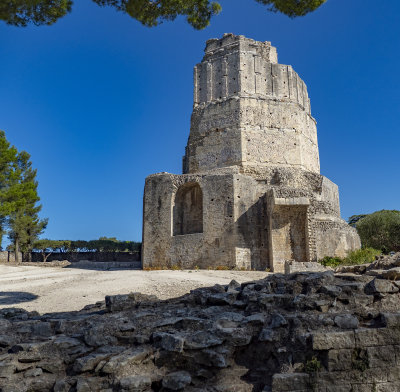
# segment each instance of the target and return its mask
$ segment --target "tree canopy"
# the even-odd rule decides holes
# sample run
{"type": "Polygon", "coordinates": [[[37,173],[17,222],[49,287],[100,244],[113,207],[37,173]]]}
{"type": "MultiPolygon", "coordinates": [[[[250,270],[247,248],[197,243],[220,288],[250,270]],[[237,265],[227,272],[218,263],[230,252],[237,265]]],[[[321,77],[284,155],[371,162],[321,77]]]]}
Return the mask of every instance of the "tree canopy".
{"type": "Polygon", "coordinates": [[[363,247],[372,247],[378,249],[380,249],[385,252],[396,251],[400,251],[400,211],[394,210],[381,210],[364,216],[356,222],[356,227],[361,239],[363,247]]]}
{"type": "MultiPolygon", "coordinates": [[[[218,2],[209,0],[91,0],[102,7],[108,6],[127,14],[144,25],[150,27],[156,26],[165,21],[172,21],[178,16],[185,16],[188,23],[195,29],[203,29],[209,25],[211,18],[221,12],[221,6],[218,2]]],[[[73,4],[72,0],[7,0],[0,2],[0,19],[11,25],[22,27],[32,24],[39,25],[52,25],[71,11],[73,4]]],[[[265,5],[269,11],[282,13],[292,18],[305,15],[315,10],[328,0],[254,0],[259,3],[265,5]]]]}

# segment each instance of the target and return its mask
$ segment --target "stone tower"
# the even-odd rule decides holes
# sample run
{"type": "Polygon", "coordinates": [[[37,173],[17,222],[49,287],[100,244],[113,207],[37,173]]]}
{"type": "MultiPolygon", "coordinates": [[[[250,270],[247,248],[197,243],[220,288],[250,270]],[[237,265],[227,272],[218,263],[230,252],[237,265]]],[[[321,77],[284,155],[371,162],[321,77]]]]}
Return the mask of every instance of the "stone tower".
{"type": "Polygon", "coordinates": [[[194,69],[194,104],[189,138],[184,158],[182,175],[163,173],[151,175],[146,180],[144,197],[143,246],[143,266],[167,266],[178,265],[184,268],[222,266],[283,271],[284,261],[293,260],[300,262],[315,261],[325,256],[345,256],[349,251],[360,247],[360,241],[356,231],[340,218],[338,187],[320,173],[316,123],[310,112],[310,105],[306,85],[292,68],[278,63],[276,49],[268,42],[260,42],[226,33],[222,39],[207,40],[204,58],[194,69]]]}

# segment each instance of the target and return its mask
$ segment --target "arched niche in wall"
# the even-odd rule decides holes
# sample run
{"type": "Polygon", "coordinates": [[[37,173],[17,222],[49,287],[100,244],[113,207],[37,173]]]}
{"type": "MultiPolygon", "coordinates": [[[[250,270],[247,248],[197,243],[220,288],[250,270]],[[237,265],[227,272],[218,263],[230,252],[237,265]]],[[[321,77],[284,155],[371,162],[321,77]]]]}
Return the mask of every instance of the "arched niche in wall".
{"type": "Polygon", "coordinates": [[[177,191],[175,197],[173,209],[173,236],[198,233],[203,233],[203,197],[201,188],[198,183],[188,183],[181,186],[177,191]]]}

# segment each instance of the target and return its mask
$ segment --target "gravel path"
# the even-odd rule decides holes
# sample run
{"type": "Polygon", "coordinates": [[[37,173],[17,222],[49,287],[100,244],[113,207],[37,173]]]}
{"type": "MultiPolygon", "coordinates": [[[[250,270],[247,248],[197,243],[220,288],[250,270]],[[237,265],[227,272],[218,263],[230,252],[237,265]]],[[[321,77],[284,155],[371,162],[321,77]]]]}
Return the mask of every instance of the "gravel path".
{"type": "Polygon", "coordinates": [[[233,279],[241,282],[263,278],[268,274],[264,272],[238,271],[211,271],[207,270],[191,271],[156,271],[124,270],[104,271],[73,268],[44,268],[32,266],[14,266],[0,265],[0,308],[13,307],[19,307],[31,311],[35,310],[41,313],[79,310],[88,305],[104,299],[105,295],[125,294],[132,292],[141,292],[147,294],[153,294],[162,299],[180,296],[195,288],[220,284],[227,284],[233,279]]]}

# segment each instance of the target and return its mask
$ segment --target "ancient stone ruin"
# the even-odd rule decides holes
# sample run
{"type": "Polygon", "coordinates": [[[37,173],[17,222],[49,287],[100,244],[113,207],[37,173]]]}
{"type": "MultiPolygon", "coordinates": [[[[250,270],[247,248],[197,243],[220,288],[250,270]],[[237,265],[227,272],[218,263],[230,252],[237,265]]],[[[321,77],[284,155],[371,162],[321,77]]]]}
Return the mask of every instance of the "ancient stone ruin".
{"type": "Polygon", "coordinates": [[[370,265],[357,266],[357,273],[334,274],[332,270],[319,273],[272,274],[265,279],[240,284],[234,281],[227,285],[196,289],[182,297],[163,301],[139,293],[111,296],[78,312],[42,314],[15,309],[0,309],[0,392],[7,392],[220,392],[400,392],[400,315],[399,310],[400,290],[400,276],[400,252],[392,257],[378,260],[370,265]]]}
{"type": "Polygon", "coordinates": [[[179,266],[185,268],[219,266],[234,268],[282,271],[286,260],[301,262],[316,261],[325,256],[345,256],[347,252],[360,247],[358,234],[340,218],[338,187],[320,173],[316,123],[310,112],[310,103],[306,86],[291,66],[278,64],[276,49],[268,42],[260,42],[226,33],[222,39],[207,40],[204,59],[194,68],[194,102],[190,134],[183,160],[183,175],[160,173],[149,176],[146,180],[144,197],[143,250],[143,266],[179,266]]]}

